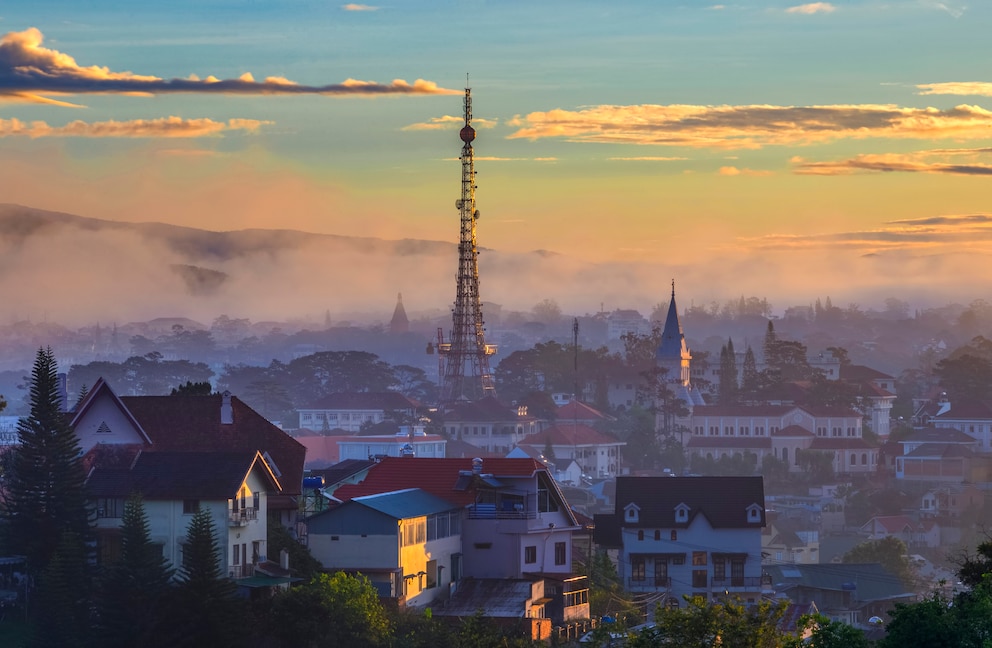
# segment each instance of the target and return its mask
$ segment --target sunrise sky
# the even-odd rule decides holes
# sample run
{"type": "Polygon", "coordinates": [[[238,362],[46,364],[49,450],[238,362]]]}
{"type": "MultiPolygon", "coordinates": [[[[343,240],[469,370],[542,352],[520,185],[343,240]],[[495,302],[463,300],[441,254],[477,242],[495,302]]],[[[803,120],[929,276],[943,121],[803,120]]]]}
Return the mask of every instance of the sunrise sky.
{"type": "MultiPolygon", "coordinates": [[[[673,274],[696,300],[746,294],[802,301],[831,293],[837,303],[886,296],[988,297],[992,240],[992,1],[846,0],[808,3],[768,0],[740,2],[426,1],[350,4],[311,0],[175,0],[171,2],[35,1],[0,5],[0,201],[123,221],[156,221],[216,230],[282,228],[347,235],[457,241],[459,117],[467,72],[474,98],[480,245],[508,252],[547,250],[588,261],[642,263],[662,300],[673,274]]],[[[592,311],[609,295],[585,295],[592,311]]],[[[559,299],[582,310],[578,297],[559,299]]],[[[522,301],[555,297],[544,291],[522,301]]]]}

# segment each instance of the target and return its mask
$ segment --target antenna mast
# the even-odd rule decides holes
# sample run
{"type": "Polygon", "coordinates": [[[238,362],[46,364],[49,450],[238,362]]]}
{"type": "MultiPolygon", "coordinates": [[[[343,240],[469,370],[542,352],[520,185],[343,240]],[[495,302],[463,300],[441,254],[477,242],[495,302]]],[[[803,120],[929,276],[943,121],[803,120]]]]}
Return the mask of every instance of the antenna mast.
{"type": "Polygon", "coordinates": [[[472,114],[471,89],[466,86],[464,98],[464,125],[459,134],[463,143],[461,155],[461,193],[455,204],[460,214],[460,233],[456,296],[453,311],[453,320],[449,343],[444,343],[439,337],[438,346],[441,374],[440,405],[444,405],[459,400],[473,400],[496,395],[488,358],[496,352],[496,346],[485,343],[483,318],[479,290],[478,251],[476,241],[476,223],[479,217],[475,196],[475,175],[472,143],[477,135],[471,124],[472,114]]]}

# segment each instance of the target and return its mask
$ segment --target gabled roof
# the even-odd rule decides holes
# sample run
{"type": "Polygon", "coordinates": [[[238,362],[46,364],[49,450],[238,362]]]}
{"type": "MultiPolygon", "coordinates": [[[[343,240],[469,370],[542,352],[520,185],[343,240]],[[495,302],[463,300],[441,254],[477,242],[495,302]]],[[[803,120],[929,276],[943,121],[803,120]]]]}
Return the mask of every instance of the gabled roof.
{"type": "Polygon", "coordinates": [[[152,443],[152,441],[139,423],[105,380],[101,376],[73,411],[73,415],[70,421],[70,426],[74,428],[100,398],[107,397],[117,407],[138,433],[147,443],[152,443]]]}
{"type": "Polygon", "coordinates": [[[924,443],[904,456],[910,458],[938,457],[943,458],[949,458],[958,457],[969,458],[974,457],[976,453],[969,447],[954,443],[924,443]]]}
{"type": "Polygon", "coordinates": [[[872,518],[861,527],[863,530],[867,530],[873,526],[873,524],[880,526],[889,534],[897,534],[912,530],[917,528],[917,523],[910,517],[903,515],[896,515],[892,516],[876,516],[872,518]]]}
{"type": "Polygon", "coordinates": [[[161,396],[123,396],[120,400],[152,441],[151,451],[186,452],[261,452],[283,484],[283,495],[298,495],[301,489],[306,448],[234,396],[230,397],[233,416],[233,424],[221,424],[222,395],[214,394],[209,396],[189,395],[161,396]]]}
{"type": "Polygon", "coordinates": [[[566,404],[558,407],[556,414],[556,419],[560,421],[578,420],[579,421],[604,421],[612,419],[598,410],[586,404],[575,400],[572,400],[566,404]]]}
{"type": "Polygon", "coordinates": [[[417,403],[398,392],[388,391],[384,392],[361,392],[335,393],[329,394],[315,401],[312,406],[304,409],[337,410],[409,410],[418,408],[417,403]]]}
{"type": "Polygon", "coordinates": [[[338,462],[328,468],[311,470],[310,475],[323,477],[326,488],[335,485],[368,469],[377,462],[370,460],[349,459],[338,462]]]}
{"type": "Polygon", "coordinates": [[[624,527],[653,528],[674,528],[688,526],[685,522],[676,522],[676,509],[681,503],[689,507],[689,524],[699,515],[703,515],[714,529],[752,528],[759,529],[765,525],[763,479],[758,477],[635,477],[621,476],[616,479],[615,514],[596,515],[596,541],[607,546],[619,546],[620,531],[624,527]],[[638,521],[634,523],[623,519],[623,512],[630,504],[639,507],[638,521]],[[748,522],[747,508],[753,505],[761,507],[758,522],[748,522]]]}
{"type": "Polygon", "coordinates": [[[277,493],[281,487],[260,453],[232,452],[144,452],[138,456],[132,467],[94,468],[87,478],[88,493],[94,498],[126,498],[133,492],[140,492],[145,500],[179,500],[183,499],[224,500],[234,497],[255,466],[261,467],[272,491],[277,493]]]}
{"type": "Polygon", "coordinates": [[[527,436],[517,444],[543,448],[549,441],[552,446],[626,445],[626,442],[620,441],[614,437],[583,424],[574,424],[570,422],[559,422],[540,432],[527,436]]]}

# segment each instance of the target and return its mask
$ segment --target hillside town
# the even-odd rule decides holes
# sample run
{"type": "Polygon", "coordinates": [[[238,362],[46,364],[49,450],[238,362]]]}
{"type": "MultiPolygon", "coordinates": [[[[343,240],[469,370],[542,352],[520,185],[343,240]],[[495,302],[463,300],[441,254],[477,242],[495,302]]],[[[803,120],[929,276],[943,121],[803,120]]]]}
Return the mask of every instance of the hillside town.
{"type": "MultiPolygon", "coordinates": [[[[95,600],[104,600],[102,580],[134,560],[136,536],[148,546],[166,574],[162,592],[187,591],[203,576],[190,572],[198,532],[208,529],[207,569],[235,606],[264,610],[330,576],[360,579],[383,614],[424,620],[458,633],[468,623],[492,623],[488,632],[518,641],[561,644],[673,631],[673,619],[719,605],[761,612],[780,638],[808,638],[837,623],[882,646],[901,611],[939,598],[950,601],[972,592],[961,570],[983,545],[992,452],[991,345],[983,336],[931,355],[933,366],[891,374],[853,361],[849,351],[836,345],[817,354],[780,333],[784,319],[766,318],[762,338],[727,337],[718,354],[694,353],[673,286],[664,314],[649,327],[627,312],[613,330],[622,349],[587,349],[576,341],[544,341],[505,357],[494,370],[496,395],[438,403],[438,387],[423,368],[386,363],[370,352],[318,350],[272,367],[225,364],[221,374],[166,345],[186,332],[176,329],[146,343],[163,348],[116,362],[108,359],[62,367],[52,349],[38,349],[25,414],[4,417],[3,620],[25,618],[30,601],[51,596],[53,561],[65,561],[64,538],[52,537],[36,511],[51,509],[61,520],[76,519],[95,600]],[[28,455],[61,461],[67,478],[43,496],[60,499],[55,510],[24,479],[28,455]]],[[[291,631],[250,625],[257,641],[285,642],[291,631]]],[[[410,334],[398,301],[391,335],[410,334]]],[[[162,623],[144,610],[141,623],[162,623]]],[[[9,391],[7,413],[18,410],[9,391]]]]}

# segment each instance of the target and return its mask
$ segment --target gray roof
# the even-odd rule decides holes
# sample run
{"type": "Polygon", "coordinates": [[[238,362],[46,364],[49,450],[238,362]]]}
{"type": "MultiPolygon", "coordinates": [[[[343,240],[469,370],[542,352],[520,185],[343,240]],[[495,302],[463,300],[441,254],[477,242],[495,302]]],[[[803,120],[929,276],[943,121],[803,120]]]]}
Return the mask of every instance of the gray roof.
{"type": "Polygon", "coordinates": [[[526,616],[526,603],[531,597],[533,581],[526,580],[466,578],[459,582],[457,590],[442,607],[433,609],[434,615],[449,616],[474,616],[478,610],[485,610],[486,617],[516,618],[526,616]]]}
{"type": "Polygon", "coordinates": [[[768,574],[776,591],[784,591],[794,586],[833,591],[852,591],[854,600],[869,601],[890,599],[913,595],[910,589],[895,575],[877,563],[836,563],[822,564],[768,565],[762,567],[768,574]]]}
{"type": "Polygon", "coordinates": [[[902,443],[948,443],[971,444],[976,443],[976,439],[962,431],[955,428],[941,428],[930,427],[915,431],[899,442],[902,443]]]}
{"type": "Polygon", "coordinates": [[[403,519],[429,515],[454,510],[458,508],[450,502],[440,498],[418,488],[412,488],[403,490],[352,498],[351,502],[357,503],[396,519],[403,519]]]}

